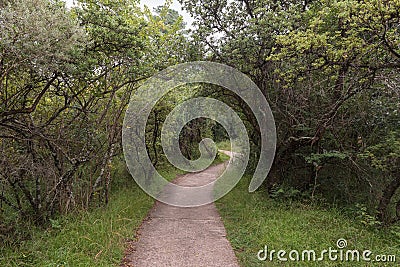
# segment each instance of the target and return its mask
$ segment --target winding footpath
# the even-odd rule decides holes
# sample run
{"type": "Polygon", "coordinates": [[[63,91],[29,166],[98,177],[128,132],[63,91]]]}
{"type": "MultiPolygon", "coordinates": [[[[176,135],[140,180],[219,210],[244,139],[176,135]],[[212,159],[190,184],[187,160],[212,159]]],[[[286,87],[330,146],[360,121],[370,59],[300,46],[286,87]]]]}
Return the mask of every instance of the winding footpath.
{"type": "MultiPolygon", "coordinates": [[[[156,267],[168,266],[179,267],[239,267],[238,263],[232,248],[229,242],[226,238],[226,232],[220,216],[214,203],[194,208],[184,208],[171,206],[157,201],[137,233],[138,241],[129,243],[126,253],[121,266],[126,267],[145,267],[149,266],[156,267]]],[[[223,163],[212,167],[198,173],[190,173],[179,177],[172,182],[184,186],[198,186],[206,184],[216,179],[225,167],[223,163]]],[[[167,188],[165,192],[170,198],[182,197],[167,188]]],[[[222,151],[230,156],[229,151],[222,151]]],[[[209,195],[203,197],[211,197],[212,191],[209,195]]]]}

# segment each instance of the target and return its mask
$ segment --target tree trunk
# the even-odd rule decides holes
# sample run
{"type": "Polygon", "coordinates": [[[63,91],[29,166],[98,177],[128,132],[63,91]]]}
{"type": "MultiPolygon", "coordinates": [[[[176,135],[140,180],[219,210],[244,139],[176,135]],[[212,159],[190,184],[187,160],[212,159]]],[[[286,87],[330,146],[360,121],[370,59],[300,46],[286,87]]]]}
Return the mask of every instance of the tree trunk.
{"type": "MultiPolygon", "coordinates": [[[[392,198],[397,190],[398,189],[400,188],[400,175],[398,171],[393,171],[394,179],[387,185],[383,191],[383,193],[378,206],[378,219],[383,222],[386,223],[390,223],[390,219],[388,213],[388,207],[390,203],[392,198]]],[[[399,205],[398,203],[397,208],[400,209],[399,205]]]]}

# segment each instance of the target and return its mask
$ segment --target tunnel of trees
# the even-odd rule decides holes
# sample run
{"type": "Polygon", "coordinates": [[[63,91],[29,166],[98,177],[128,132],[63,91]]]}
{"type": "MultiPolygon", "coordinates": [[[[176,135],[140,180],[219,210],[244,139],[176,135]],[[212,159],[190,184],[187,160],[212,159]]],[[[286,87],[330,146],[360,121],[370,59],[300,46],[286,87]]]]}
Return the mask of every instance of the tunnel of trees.
{"type": "MultiPolygon", "coordinates": [[[[7,0],[0,3],[0,233],[12,231],[16,218],[31,220],[40,225],[45,223],[53,216],[108,203],[112,178],[113,159],[122,160],[121,129],[125,111],[131,96],[144,80],[166,67],[185,62],[201,60],[223,63],[242,71],[256,83],[268,101],[274,114],[278,138],[276,158],[270,173],[264,184],[271,197],[318,199],[343,205],[363,204],[381,223],[390,224],[400,219],[400,1],[348,0],[344,1],[200,0],[180,0],[183,6],[196,20],[189,31],[177,11],[162,6],[154,10],[143,9],[137,0],[80,0],[78,5],[68,10],[60,0],[7,0]]],[[[257,164],[261,132],[249,107],[236,95],[222,88],[206,84],[196,84],[173,90],[154,107],[147,125],[147,149],[154,165],[163,165],[165,160],[160,142],[163,121],[174,106],[190,97],[199,96],[213,97],[230,105],[245,122],[251,141],[252,154],[248,172],[252,172],[257,164]]],[[[205,119],[197,119],[186,125],[180,137],[181,150],[189,159],[198,156],[197,143],[206,136],[218,141],[226,140],[226,133],[218,123],[205,119]]]]}

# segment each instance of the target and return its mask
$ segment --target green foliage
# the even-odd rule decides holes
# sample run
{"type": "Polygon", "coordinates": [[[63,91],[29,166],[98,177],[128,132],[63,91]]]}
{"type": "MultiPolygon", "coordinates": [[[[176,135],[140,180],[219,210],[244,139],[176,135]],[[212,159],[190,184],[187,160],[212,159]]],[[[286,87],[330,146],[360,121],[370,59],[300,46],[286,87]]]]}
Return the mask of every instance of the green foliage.
{"type": "Polygon", "coordinates": [[[382,224],[383,223],[376,219],[376,216],[370,215],[370,213],[368,211],[366,206],[358,203],[358,204],[355,205],[355,212],[357,220],[363,225],[367,227],[371,227],[372,228],[382,225],[382,224]]]}
{"type": "Polygon", "coordinates": [[[334,158],[342,160],[346,159],[349,156],[345,153],[343,153],[336,151],[327,151],[323,153],[312,153],[308,156],[305,157],[305,161],[310,164],[315,163],[319,165],[325,162],[326,162],[326,160],[334,158]]]}
{"type": "Polygon", "coordinates": [[[191,47],[178,25],[181,21],[168,21],[164,10],[156,19],[149,11],[140,9],[139,1],[129,0],[80,1],[72,10],[66,9],[63,2],[46,0],[32,1],[2,1],[0,30],[0,148],[1,154],[0,161],[1,205],[7,206],[0,211],[5,217],[4,228],[9,229],[14,221],[31,221],[39,225],[48,223],[49,219],[81,207],[86,208],[108,202],[112,175],[112,158],[122,153],[120,141],[123,115],[131,94],[140,83],[158,70],[187,59],[185,49],[191,47]],[[181,49],[176,49],[178,43],[181,49]]]}
{"type": "MultiPolygon", "coordinates": [[[[275,116],[278,138],[276,158],[266,186],[275,202],[264,199],[262,191],[252,196],[249,201],[254,207],[247,206],[244,196],[234,193],[242,203],[233,199],[224,212],[241,211],[234,220],[247,224],[249,228],[278,242],[278,235],[269,235],[259,221],[268,220],[273,225],[283,222],[272,219],[282,212],[284,222],[296,229],[298,223],[302,228],[297,232],[283,227],[283,241],[301,244],[302,230],[312,231],[302,220],[310,220],[320,227],[328,226],[327,238],[317,231],[314,241],[328,245],[340,234],[333,229],[340,220],[345,222],[341,230],[347,233],[355,229],[342,214],[303,206],[287,210],[283,202],[294,203],[313,189],[312,195],[339,196],[349,203],[360,202],[356,212],[361,225],[373,228],[380,223],[365,209],[379,204],[378,212],[393,214],[400,208],[398,179],[400,154],[399,83],[400,55],[399,20],[400,1],[353,0],[291,1],[256,0],[250,1],[180,0],[194,17],[196,29],[189,35],[181,16],[170,8],[171,1],[152,12],[147,7],[141,9],[139,0],[80,0],[78,5],[68,11],[61,0],[7,0],[0,2],[0,232],[3,243],[11,244],[26,240],[16,252],[6,249],[0,265],[109,265],[118,262],[122,249],[114,247],[116,235],[126,236],[142,219],[151,202],[134,187],[135,197],[121,189],[121,196],[110,193],[112,185],[123,185],[127,182],[120,179],[123,168],[113,159],[121,155],[121,130],[124,111],[131,95],[141,82],[160,70],[177,63],[204,59],[225,63],[244,72],[258,85],[270,104],[275,116]],[[94,213],[84,212],[65,217],[59,215],[97,207],[94,213]],[[137,202],[124,211],[120,207],[124,201],[137,202]],[[31,230],[39,225],[50,226],[45,232],[31,230]],[[254,222],[248,221],[248,210],[255,212],[254,222]],[[98,208],[108,202],[108,207],[98,208]]],[[[251,141],[250,171],[257,165],[261,132],[248,106],[234,94],[212,85],[198,84],[178,88],[159,102],[148,120],[146,141],[151,159],[170,180],[176,173],[165,162],[160,142],[161,122],[175,106],[189,98],[199,96],[214,97],[229,103],[246,125],[251,141]]],[[[199,156],[198,144],[202,138],[210,137],[218,142],[226,139],[226,133],[214,122],[201,118],[187,124],[181,133],[180,146],[186,156],[193,159],[199,156]]],[[[258,239],[241,229],[237,234],[236,248],[258,239]]],[[[377,241],[380,232],[372,234],[373,244],[385,249],[391,240],[377,241]]],[[[366,241],[357,227],[351,238],[355,242],[360,238],[363,245],[366,241]]],[[[218,147],[230,150],[229,142],[224,141],[218,147]]],[[[226,160],[226,156],[219,155],[215,162],[226,160]]],[[[246,264],[248,247],[242,258],[246,264]]]]}
{"type": "MultiPolygon", "coordinates": [[[[50,219],[50,223],[46,229],[35,227],[27,229],[31,238],[21,242],[18,246],[3,244],[0,248],[0,266],[7,266],[117,266],[121,261],[126,243],[134,239],[133,235],[138,228],[150,209],[154,205],[154,200],[141,190],[134,182],[127,171],[123,159],[114,161],[113,174],[116,178],[113,183],[113,189],[110,203],[104,207],[99,207],[89,210],[78,211],[64,216],[60,216],[55,219],[50,219]]],[[[173,168],[163,168],[162,172],[166,177],[175,178],[180,172],[173,168]]]]}
{"type": "MultiPolygon", "coordinates": [[[[265,95],[274,113],[278,138],[276,158],[266,185],[270,191],[274,184],[283,184],[304,192],[313,187],[316,193],[330,194],[334,196],[346,194],[347,204],[368,199],[377,204],[381,194],[390,183],[384,172],[377,172],[372,165],[356,155],[367,153],[376,155],[374,161],[387,161],[381,156],[391,155],[388,149],[379,144],[392,132],[399,128],[398,114],[400,53],[399,17],[400,1],[341,1],[272,1],[268,0],[244,1],[181,0],[187,10],[194,16],[196,28],[194,36],[207,47],[207,58],[233,66],[249,75],[265,95]],[[341,169],[332,175],[328,170],[341,169]],[[351,192],[358,188],[357,194],[351,192]]],[[[249,130],[252,146],[251,167],[257,164],[257,153],[260,140],[257,125],[242,103],[229,93],[214,90],[213,95],[228,103],[241,114],[249,130]]],[[[396,173],[396,161],[393,156],[387,170],[396,173]]]]}
{"type": "MultiPolygon", "coordinates": [[[[134,240],[136,236],[132,236],[138,228],[150,209],[154,205],[154,200],[139,188],[134,182],[127,171],[123,159],[113,161],[113,170],[114,180],[110,203],[105,207],[98,207],[90,210],[77,212],[64,216],[60,216],[56,219],[51,219],[48,229],[34,228],[28,230],[32,238],[23,242],[18,246],[13,245],[0,247],[0,266],[119,266],[122,258],[126,242],[134,240]]],[[[185,172],[170,166],[164,165],[159,171],[169,182],[185,172]]],[[[212,164],[218,164],[224,161],[218,158],[212,164]]]]}
{"type": "Polygon", "coordinates": [[[278,36],[277,42],[283,49],[277,49],[280,53],[274,53],[273,57],[289,60],[297,67],[289,66],[295,71],[307,71],[308,65],[299,66],[293,61],[302,57],[301,61],[311,59],[310,66],[319,71],[328,70],[330,66],[354,62],[355,67],[362,68],[371,65],[377,68],[385,68],[387,64],[395,62],[399,42],[397,25],[398,11],[400,4],[397,0],[378,4],[373,0],[371,1],[321,1],[311,5],[309,9],[302,14],[305,19],[305,26],[278,36]]]}
{"type": "MultiPolygon", "coordinates": [[[[353,249],[364,250],[368,249],[377,254],[399,254],[398,226],[393,226],[387,229],[366,226],[357,219],[354,219],[354,212],[349,216],[343,211],[333,208],[326,209],[314,204],[310,205],[303,202],[295,201],[291,203],[268,199],[265,191],[258,191],[250,194],[246,191],[251,176],[247,176],[230,192],[216,203],[222,217],[227,233],[227,237],[233,248],[241,266],[339,266],[337,261],[296,262],[292,261],[284,263],[277,260],[271,262],[257,260],[257,253],[267,244],[269,251],[283,249],[287,251],[313,249],[318,252],[330,247],[334,248],[338,239],[343,238],[347,240],[347,249],[353,249]]],[[[365,266],[365,262],[342,262],[342,266],[365,266]]],[[[367,225],[374,224],[373,218],[368,216],[367,225]]],[[[364,220],[367,214],[363,208],[364,220]]]]}
{"type": "Polygon", "coordinates": [[[51,220],[51,227],[45,230],[38,228],[32,232],[32,239],[24,242],[19,246],[11,247],[1,247],[0,266],[7,266],[117,266],[122,259],[125,243],[126,241],[131,239],[132,235],[139,226],[142,221],[153,204],[153,200],[143,192],[131,181],[129,186],[125,186],[125,189],[120,188],[112,194],[110,204],[106,207],[97,208],[92,211],[83,211],[53,220],[51,220]]]}
{"type": "Polygon", "coordinates": [[[154,16],[155,19],[158,20],[166,25],[174,26],[178,26],[180,30],[182,30],[186,27],[186,23],[183,21],[183,17],[178,13],[178,11],[168,8],[168,3],[167,5],[161,6],[154,8],[154,12],[159,16],[154,16]]]}
{"type": "Polygon", "coordinates": [[[273,199],[274,199],[282,201],[289,201],[298,200],[302,198],[303,196],[301,192],[301,191],[291,187],[287,188],[282,186],[274,186],[270,191],[269,196],[273,199]]]}
{"type": "Polygon", "coordinates": [[[230,158],[229,156],[224,153],[218,152],[216,160],[216,162],[219,162],[220,163],[228,161],[230,158]]]}
{"type": "Polygon", "coordinates": [[[222,141],[217,144],[218,148],[219,149],[224,150],[231,151],[231,144],[229,140],[224,140],[226,141],[222,141]]]}
{"type": "Polygon", "coordinates": [[[57,220],[49,219],[50,223],[51,223],[51,227],[54,229],[61,229],[61,226],[59,221],[57,220]]]}
{"type": "Polygon", "coordinates": [[[387,137],[378,144],[367,147],[365,151],[359,156],[363,158],[368,159],[375,168],[386,171],[395,168],[399,166],[400,162],[400,131],[395,131],[389,133],[387,137]]]}
{"type": "Polygon", "coordinates": [[[0,15],[2,22],[0,25],[0,47],[2,52],[0,56],[2,60],[1,73],[6,75],[5,71],[9,72],[15,69],[23,73],[27,69],[34,73],[41,75],[51,75],[55,72],[67,72],[74,68],[73,63],[75,51],[87,40],[84,31],[65,9],[61,1],[48,2],[50,1],[17,0],[15,1],[7,1],[4,7],[0,9],[0,15]]]}

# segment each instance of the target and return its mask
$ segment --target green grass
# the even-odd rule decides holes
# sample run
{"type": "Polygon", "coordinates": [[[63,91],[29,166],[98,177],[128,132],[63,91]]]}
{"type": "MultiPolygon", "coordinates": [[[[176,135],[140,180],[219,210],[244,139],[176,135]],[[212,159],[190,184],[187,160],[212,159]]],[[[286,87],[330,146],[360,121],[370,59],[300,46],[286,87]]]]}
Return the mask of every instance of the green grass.
{"type": "Polygon", "coordinates": [[[96,209],[89,212],[82,212],[62,217],[54,221],[49,229],[37,229],[32,232],[32,239],[23,243],[17,248],[2,248],[0,259],[0,266],[110,266],[119,264],[123,255],[124,246],[124,242],[128,239],[134,238],[135,231],[138,227],[146,215],[153,204],[153,200],[140,190],[135,184],[120,190],[112,195],[108,206],[96,209]]]}
{"type": "Polygon", "coordinates": [[[287,204],[266,198],[266,192],[260,191],[249,194],[247,188],[250,177],[244,177],[232,191],[217,202],[217,206],[223,219],[229,239],[242,266],[375,266],[398,266],[400,259],[400,236],[398,230],[384,229],[379,230],[365,227],[355,219],[336,209],[328,209],[309,204],[297,202],[287,204]],[[395,254],[397,263],[392,263],[372,265],[368,265],[364,262],[337,262],[327,260],[320,262],[280,262],[275,258],[273,262],[257,260],[257,253],[267,245],[269,250],[285,250],[289,252],[294,249],[299,250],[314,249],[319,257],[321,251],[330,247],[336,250],[336,241],[341,238],[347,239],[347,249],[356,249],[362,251],[368,249],[375,254],[395,254]]]}
{"type": "MultiPolygon", "coordinates": [[[[7,247],[0,246],[0,266],[38,266],[42,267],[49,266],[119,266],[122,258],[127,240],[135,238],[135,233],[153,205],[155,201],[141,190],[127,173],[120,171],[116,174],[124,177],[114,177],[116,185],[111,194],[109,204],[105,207],[101,207],[88,211],[84,211],[60,217],[52,222],[52,226],[46,229],[34,228],[28,230],[31,236],[29,240],[22,242],[19,246],[7,247]]],[[[167,180],[171,180],[184,172],[172,167],[164,167],[160,172],[167,180]]]]}
{"type": "Polygon", "coordinates": [[[224,140],[226,141],[219,142],[217,145],[218,149],[224,150],[231,151],[231,144],[229,140],[224,140]]]}
{"type": "Polygon", "coordinates": [[[223,153],[218,152],[219,157],[218,158],[218,163],[221,163],[229,160],[230,158],[229,156],[223,153]]]}
{"type": "MultiPolygon", "coordinates": [[[[154,200],[141,190],[127,173],[120,170],[124,166],[119,166],[114,178],[114,189],[111,194],[109,204],[105,207],[101,207],[88,211],[84,211],[60,217],[52,222],[52,226],[46,229],[38,228],[25,229],[32,238],[22,242],[19,246],[7,247],[0,245],[0,266],[38,266],[42,267],[59,266],[119,266],[122,258],[127,240],[135,238],[135,232],[154,204],[154,200]]],[[[159,172],[168,182],[185,172],[168,165],[164,165],[159,172]]],[[[220,154],[212,164],[218,164],[226,160],[225,155],[220,154]]]]}

